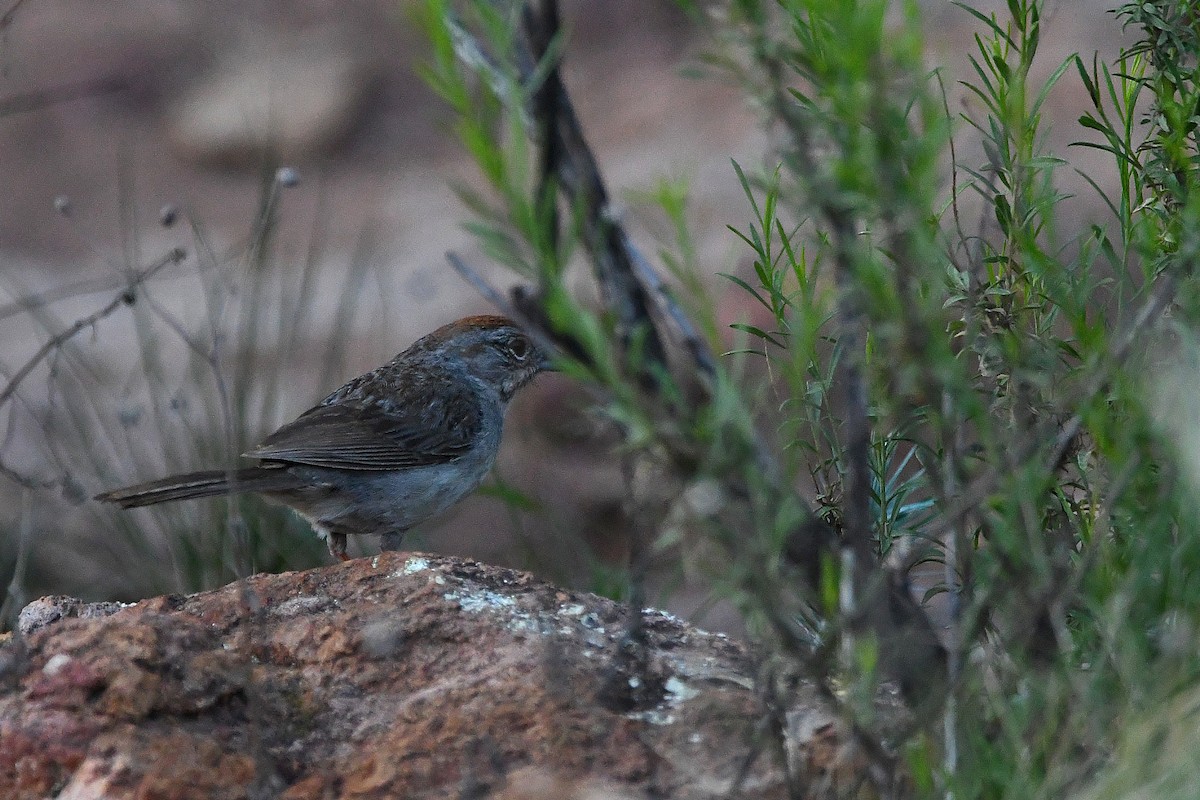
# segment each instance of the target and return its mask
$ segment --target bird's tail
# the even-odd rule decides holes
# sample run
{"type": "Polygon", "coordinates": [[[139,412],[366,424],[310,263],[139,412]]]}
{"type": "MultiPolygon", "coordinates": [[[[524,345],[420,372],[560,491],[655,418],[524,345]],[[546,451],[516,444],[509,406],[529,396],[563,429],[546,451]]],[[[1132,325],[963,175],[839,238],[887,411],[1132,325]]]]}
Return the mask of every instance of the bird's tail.
{"type": "Polygon", "coordinates": [[[101,493],[95,496],[96,500],[115,504],[127,509],[180,500],[236,493],[280,491],[297,487],[297,480],[285,470],[277,467],[249,467],[230,471],[214,470],[186,473],[101,493]]]}

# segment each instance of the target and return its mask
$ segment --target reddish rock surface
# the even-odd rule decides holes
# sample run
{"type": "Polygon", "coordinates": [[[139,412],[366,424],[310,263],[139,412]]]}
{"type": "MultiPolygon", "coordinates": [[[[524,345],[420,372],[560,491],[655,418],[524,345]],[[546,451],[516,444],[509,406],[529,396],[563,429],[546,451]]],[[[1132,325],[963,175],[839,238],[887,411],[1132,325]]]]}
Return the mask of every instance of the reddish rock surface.
{"type": "MultiPolygon", "coordinates": [[[[754,687],[754,667],[744,648],[723,636],[701,631],[657,611],[644,613],[648,666],[638,678],[618,656],[627,628],[626,607],[592,595],[562,591],[523,573],[448,557],[390,553],[308,572],[255,576],[215,591],[96,608],[53,597],[31,605],[21,620],[26,634],[0,646],[0,798],[31,798],[420,798],[725,797],[749,752],[764,711],[754,687]]],[[[832,718],[812,710],[788,718],[811,742],[792,751],[793,766],[829,775],[825,754],[838,751],[832,718]]],[[[766,746],[744,775],[738,797],[786,797],[783,772],[766,746]]]]}

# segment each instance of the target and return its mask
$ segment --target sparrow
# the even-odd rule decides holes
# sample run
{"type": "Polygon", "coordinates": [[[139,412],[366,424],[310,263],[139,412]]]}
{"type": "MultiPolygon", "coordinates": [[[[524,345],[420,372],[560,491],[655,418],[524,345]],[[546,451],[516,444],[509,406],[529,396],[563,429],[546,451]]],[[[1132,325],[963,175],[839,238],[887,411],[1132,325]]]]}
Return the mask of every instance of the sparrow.
{"type": "Polygon", "coordinates": [[[421,338],[389,362],[352,380],[242,455],[257,463],[231,470],[209,470],[176,475],[98,494],[95,499],[128,509],[184,499],[253,492],[298,511],[326,541],[331,554],[345,562],[349,535],[379,534],[385,550],[398,549],[406,530],[443,512],[475,490],[493,466],[500,446],[505,411],[513,395],[541,372],[554,369],[548,357],[513,321],[498,315],[465,317],[421,338]]]}

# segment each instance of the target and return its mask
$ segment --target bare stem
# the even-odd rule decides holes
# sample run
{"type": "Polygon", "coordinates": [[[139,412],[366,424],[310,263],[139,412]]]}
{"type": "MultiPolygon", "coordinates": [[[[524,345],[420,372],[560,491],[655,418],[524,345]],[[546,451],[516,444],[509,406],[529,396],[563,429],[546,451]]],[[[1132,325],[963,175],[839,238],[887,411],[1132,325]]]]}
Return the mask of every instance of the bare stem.
{"type": "Polygon", "coordinates": [[[166,266],[179,263],[186,257],[186,252],[180,248],[175,248],[153,265],[135,274],[128,282],[123,290],[107,304],[95,312],[77,320],[66,329],[53,336],[42,345],[33,356],[22,365],[12,376],[3,390],[0,390],[0,407],[8,402],[22,383],[40,363],[82,331],[93,326],[119,309],[136,301],[135,289],[166,266]]]}

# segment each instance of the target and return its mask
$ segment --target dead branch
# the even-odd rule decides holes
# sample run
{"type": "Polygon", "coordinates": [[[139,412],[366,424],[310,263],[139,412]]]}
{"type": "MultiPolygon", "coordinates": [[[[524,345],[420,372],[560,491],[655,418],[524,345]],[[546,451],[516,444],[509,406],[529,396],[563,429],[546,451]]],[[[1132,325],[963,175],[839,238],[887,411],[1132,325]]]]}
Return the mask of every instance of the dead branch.
{"type": "Polygon", "coordinates": [[[180,263],[186,256],[186,252],[181,248],[175,248],[157,262],[131,276],[123,290],[107,304],[95,312],[77,320],[66,329],[48,339],[29,360],[14,372],[4,389],[0,391],[0,407],[10,400],[21,384],[41,362],[83,330],[90,328],[125,305],[130,305],[136,301],[136,291],[138,287],[162,269],[170,265],[180,263]]]}

